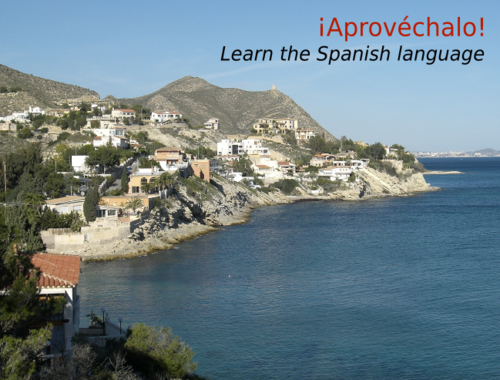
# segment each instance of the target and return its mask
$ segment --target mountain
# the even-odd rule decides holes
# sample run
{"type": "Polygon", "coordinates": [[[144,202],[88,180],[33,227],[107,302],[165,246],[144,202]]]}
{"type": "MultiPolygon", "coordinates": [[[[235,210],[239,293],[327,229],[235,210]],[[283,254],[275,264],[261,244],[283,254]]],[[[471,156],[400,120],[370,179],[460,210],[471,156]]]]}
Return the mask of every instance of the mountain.
{"type": "Polygon", "coordinates": [[[0,93],[0,116],[4,116],[16,111],[24,111],[30,106],[38,106],[42,108],[53,107],[62,102],[74,102],[99,100],[99,94],[94,91],[80,87],[50,80],[23,73],[3,65],[0,65],[0,87],[5,87],[9,89],[13,87],[19,87],[22,91],[12,92],[0,93]]]}
{"type": "Polygon", "coordinates": [[[467,152],[467,154],[473,155],[475,154],[479,154],[482,156],[500,156],[500,151],[490,148],[486,148],[488,149],[484,149],[471,152],[467,152]]]}
{"type": "Polygon", "coordinates": [[[248,134],[252,126],[260,118],[266,117],[281,118],[296,118],[299,122],[299,128],[308,128],[320,133],[324,133],[326,138],[333,139],[332,135],[318,124],[307,112],[294,102],[291,98],[277,90],[259,91],[252,92],[233,88],[222,88],[211,84],[200,78],[187,76],[165,86],[156,92],[136,98],[120,99],[122,103],[133,105],[139,104],[154,111],[177,111],[189,119],[192,125],[199,125],[204,123],[211,117],[220,118],[220,130],[226,134],[248,134]]]}

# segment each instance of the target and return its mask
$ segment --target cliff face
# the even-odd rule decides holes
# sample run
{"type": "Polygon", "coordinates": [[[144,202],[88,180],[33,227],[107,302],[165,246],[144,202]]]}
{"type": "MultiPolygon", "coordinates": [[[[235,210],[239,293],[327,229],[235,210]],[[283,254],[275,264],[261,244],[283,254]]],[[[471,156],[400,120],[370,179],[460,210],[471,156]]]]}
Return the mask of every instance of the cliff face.
{"type": "Polygon", "coordinates": [[[375,170],[370,167],[365,169],[360,169],[358,173],[360,181],[351,188],[332,194],[332,198],[338,200],[357,200],[366,199],[371,197],[390,196],[408,196],[418,192],[424,192],[438,190],[438,188],[433,188],[426,182],[422,173],[415,173],[407,177],[401,179],[375,170]]]}

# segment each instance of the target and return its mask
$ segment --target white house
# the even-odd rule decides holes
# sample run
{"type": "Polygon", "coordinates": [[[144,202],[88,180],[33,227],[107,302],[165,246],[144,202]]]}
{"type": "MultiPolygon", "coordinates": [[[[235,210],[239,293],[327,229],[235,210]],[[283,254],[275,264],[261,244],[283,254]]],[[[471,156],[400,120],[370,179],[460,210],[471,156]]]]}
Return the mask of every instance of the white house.
{"type": "Polygon", "coordinates": [[[87,166],[89,165],[86,165],[85,161],[88,157],[88,155],[75,155],[71,156],[71,164],[75,172],[79,172],[88,173],[90,172],[90,167],[87,166]]]}
{"type": "Polygon", "coordinates": [[[324,177],[330,180],[334,181],[338,180],[347,181],[349,178],[353,170],[350,166],[332,166],[327,168],[319,169],[318,176],[324,177]]]}
{"type": "Polygon", "coordinates": [[[206,122],[204,124],[205,129],[209,129],[218,130],[219,128],[219,119],[215,118],[211,118],[206,122]]]}
{"type": "Polygon", "coordinates": [[[247,139],[246,140],[242,140],[242,148],[244,153],[251,154],[265,155],[269,154],[269,148],[263,147],[260,139],[247,139]]]}
{"type": "Polygon", "coordinates": [[[237,142],[229,139],[224,139],[217,143],[217,155],[219,156],[223,156],[234,155],[243,154],[243,145],[241,142],[237,142]]]}
{"type": "Polygon", "coordinates": [[[313,137],[315,136],[315,131],[311,129],[299,129],[295,131],[295,135],[296,139],[298,142],[303,141],[307,141],[313,137]]]}
{"type": "Polygon", "coordinates": [[[352,167],[357,169],[360,168],[366,168],[368,165],[370,161],[369,159],[363,159],[359,160],[351,160],[351,165],[352,167]]]}
{"type": "Polygon", "coordinates": [[[163,112],[159,111],[157,112],[152,112],[150,119],[152,121],[160,122],[164,122],[169,120],[173,121],[177,119],[181,119],[182,118],[182,114],[172,111],[167,111],[163,112]]]}
{"type": "Polygon", "coordinates": [[[134,118],[136,115],[136,111],[131,109],[113,109],[111,115],[114,118],[122,119],[127,118],[134,118]]]}
{"type": "Polygon", "coordinates": [[[96,147],[105,146],[109,143],[114,147],[118,149],[127,149],[129,146],[129,139],[126,138],[121,136],[98,136],[93,139],[93,146],[96,147]]]}
{"type": "Polygon", "coordinates": [[[45,111],[44,111],[39,107],[33,107],[29,106],[29,108],[28,112],[35,116],[40,115],[45,115],[45,111]]]}
{"type": "Polygon", "coordinates": [[[125,135],[125,128],[115,127],[108,127],[110,128],[106,128],[92,129],[92,131],[96,136],[105,137],[117,136],[124,137],[125,135]]]}

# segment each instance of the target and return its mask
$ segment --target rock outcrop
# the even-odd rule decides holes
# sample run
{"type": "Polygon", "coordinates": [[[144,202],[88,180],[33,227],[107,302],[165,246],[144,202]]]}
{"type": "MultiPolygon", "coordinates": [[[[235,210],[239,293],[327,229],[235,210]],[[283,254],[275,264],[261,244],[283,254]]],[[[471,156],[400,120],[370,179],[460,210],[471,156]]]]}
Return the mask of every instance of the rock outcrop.
{"type": "Polygon", "coordinates": [[[408,196],[418,192],[424,192],[438,190],[438,188],[431,187],[425,180],[422,173],[413,173],[412,175],[401,178],[389,175],[375,170],[371,168],[367,168],[358,170],[359,181],[353,184],[348,188],[337,192],[331,195],[332,198],[338,200],[359,200],[383,196],[408,196]]]}

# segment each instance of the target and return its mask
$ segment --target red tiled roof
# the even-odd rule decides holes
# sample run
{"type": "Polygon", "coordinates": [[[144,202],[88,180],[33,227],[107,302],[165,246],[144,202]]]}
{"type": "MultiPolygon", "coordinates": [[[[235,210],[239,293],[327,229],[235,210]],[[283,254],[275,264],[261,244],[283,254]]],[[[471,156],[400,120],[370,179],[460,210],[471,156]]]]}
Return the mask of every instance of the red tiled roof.
{"type": "Polygon", "coordinates": [[[41,272],[39,277],[37,286],[41,288],[68,287],[73,287],[78,284],[80,271],[80,257],[78,256],[47,254],[35,254],[32,258],[33,265],[41,272]]]}
{"type": "Polygon", "coordinates": [[[266,165],[256,165],[256,167],[258,167],[260,169],[269,169],[270,167],[266,165]]]}
{"type": "Polygon", "coordinates": [[[291,164],[288,162],[279,161],[278,164],[280,166],[287,166],[291,164]]]}
{"type": "Polygon", "coordinates": [[[98,136],[93,139],[95,140],[99,140],[103,139],[99,136],[98,136]]]}

